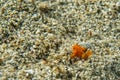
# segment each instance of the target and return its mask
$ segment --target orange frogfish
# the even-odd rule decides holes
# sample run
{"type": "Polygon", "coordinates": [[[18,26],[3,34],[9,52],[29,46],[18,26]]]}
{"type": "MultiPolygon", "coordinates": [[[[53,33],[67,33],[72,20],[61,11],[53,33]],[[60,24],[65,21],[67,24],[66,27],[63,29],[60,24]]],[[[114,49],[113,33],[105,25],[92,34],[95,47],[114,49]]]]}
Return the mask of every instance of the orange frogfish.
{"type": "Polygon", "coordinates": [[[87,60],[89,56],[93,55],[92,54],[92,51],[87,49],[87,48],[84,47],[77,44],[75,44],[72,48],[72,53],[70,57],[72,59],[76,57],[80,58],[81,59],[87,60]]]}

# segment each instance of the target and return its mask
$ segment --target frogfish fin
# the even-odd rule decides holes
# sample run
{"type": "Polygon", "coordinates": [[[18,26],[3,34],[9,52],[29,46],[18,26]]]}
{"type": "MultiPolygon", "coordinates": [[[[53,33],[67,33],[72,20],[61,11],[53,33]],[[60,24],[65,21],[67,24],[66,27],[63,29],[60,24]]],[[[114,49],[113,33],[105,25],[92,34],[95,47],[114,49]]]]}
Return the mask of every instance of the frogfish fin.
{"type": "Polygon", "coordinates": [[[87,50],[86,53],[82,54],[82,59],[87,60],[85,59],[89,59],[87,58],[92,55],[92,51],[91,50],[87,50]]]}

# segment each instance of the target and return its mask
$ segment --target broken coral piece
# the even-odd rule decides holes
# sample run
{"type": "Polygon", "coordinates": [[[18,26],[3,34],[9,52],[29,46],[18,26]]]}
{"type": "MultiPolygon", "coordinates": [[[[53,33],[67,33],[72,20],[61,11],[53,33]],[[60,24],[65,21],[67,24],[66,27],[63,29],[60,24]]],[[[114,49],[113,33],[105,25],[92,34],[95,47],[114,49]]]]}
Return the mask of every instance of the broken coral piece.
{"type": "Polygon", "coordinates": [[[70,57],[72,59],[76,57],[81,58],[79,59],[84,59],[84,60],[88,59],[88,57],[92,55],[92,51],[87,49],[87,48],[84,47],[77,44],[75,44],[72,48],[72,53],[70,57]]]}

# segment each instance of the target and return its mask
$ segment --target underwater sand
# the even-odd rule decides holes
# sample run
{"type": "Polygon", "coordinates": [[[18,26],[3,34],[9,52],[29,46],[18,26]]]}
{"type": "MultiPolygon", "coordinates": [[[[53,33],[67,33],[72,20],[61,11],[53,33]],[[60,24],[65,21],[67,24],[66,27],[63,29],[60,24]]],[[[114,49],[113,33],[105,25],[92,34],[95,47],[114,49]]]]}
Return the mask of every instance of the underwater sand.
{"type": "Polygon", "coordinates": [[[120,80],[120,0],[80,0],[75,2],[75,0],[71,0],[71,2],[62,0],[61,1],[57,0],[58,1],[52,0],[1,0],[0,3],[0,80],[120,80]],[[86,60],[81,60],[77,59],[70,60],[70,56],[72,52],[72,46],[77,43],[83,46],[88,48],[88,49],[92,50],[93,54],[86,60]]]}

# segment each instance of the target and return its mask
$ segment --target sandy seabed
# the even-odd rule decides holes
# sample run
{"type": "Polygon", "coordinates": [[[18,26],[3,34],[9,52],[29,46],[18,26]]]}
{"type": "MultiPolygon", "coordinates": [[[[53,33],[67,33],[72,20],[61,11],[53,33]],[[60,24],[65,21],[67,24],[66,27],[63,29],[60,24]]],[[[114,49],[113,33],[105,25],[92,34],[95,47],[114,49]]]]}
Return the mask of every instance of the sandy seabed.
{"type": "Polygon", "coordinates": [[[45,0],[1,0],[0,3],[0,80],[120,80],[120,0],[77,0],[70,2],[65,1],[45,0]],[[93,51],[93,55],[86,60],[75,60],[77,59],[70,60],[70,56],[72,52],[72,46],[77,43],[93,51]]]}

